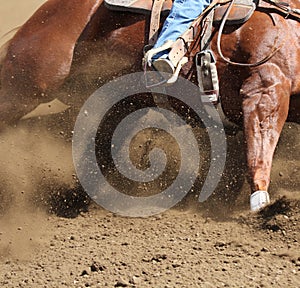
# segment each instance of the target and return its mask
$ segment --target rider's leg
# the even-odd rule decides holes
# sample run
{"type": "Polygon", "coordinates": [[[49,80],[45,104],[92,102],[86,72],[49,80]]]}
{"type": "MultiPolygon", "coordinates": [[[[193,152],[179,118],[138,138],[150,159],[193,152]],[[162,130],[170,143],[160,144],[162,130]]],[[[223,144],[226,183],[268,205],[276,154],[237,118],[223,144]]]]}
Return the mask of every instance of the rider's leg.
{"type": "MultiPolygon", "coordinates": [[[[211,0],[175,0],[169,15],[165,21],[161,32],[156,43],[155,42],[154,48],[160,47],[167,41],[174,41],[189,28],[194,19],[196,19],[209,4],[210,4],[211,0]]],[[[172,64],[168,59],[168,54],[169,50],[167,49],[155,55],[154,56],[153,66],[160,71],[171,72],[175,69],[172,64]]]]}

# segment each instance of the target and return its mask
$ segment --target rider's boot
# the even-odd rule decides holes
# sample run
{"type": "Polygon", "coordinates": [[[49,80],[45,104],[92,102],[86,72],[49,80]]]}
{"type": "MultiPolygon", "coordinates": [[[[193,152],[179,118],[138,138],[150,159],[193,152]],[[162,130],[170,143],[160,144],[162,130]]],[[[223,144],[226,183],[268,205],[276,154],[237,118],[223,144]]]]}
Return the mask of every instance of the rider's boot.
{"type": "MultiPolygon", "coordinates": [[[[161,32],[156,43],[153,48],[156,49],[162,47],[167,43],[172,43],[189,28],[194,19],[196,19],[202,12],[211,2],[208,0],[175,0],[169,15],[165,21],[161,32]]],[[[171,47],[169,47],[153,55],[150,64],[157,70],[163,72],[167,72],[173,74],[175,70],[174,63],[169,59],[168,55],[171,47]]]]}

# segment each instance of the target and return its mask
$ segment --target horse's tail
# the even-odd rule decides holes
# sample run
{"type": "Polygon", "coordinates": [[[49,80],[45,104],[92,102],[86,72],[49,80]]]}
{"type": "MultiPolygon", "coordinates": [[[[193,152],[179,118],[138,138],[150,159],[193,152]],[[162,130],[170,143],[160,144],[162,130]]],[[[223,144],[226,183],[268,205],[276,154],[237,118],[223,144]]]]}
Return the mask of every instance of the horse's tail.
{"type": "MultiPolygon", "coordinates": [[[[3,67],[3,62],[7,54],[8,47],[10,43],[11,39],[7,41],[0,47],[0,74],[1,76],[2,65],[3,67]]],[[[1,88],[1,77],[0,79],[0,90],[1,88]]]]}
{"type": "MultiPolygon", "coordinates": [[[[1,70],[2,63],[7,53],[7,50],[10,43],[12,36],[10,39],[5,42],[5,43],[0,46],[0,72],[1,70]]],[[[3,35],[0,37],[0,41],[8,36],[13,33],[16,33],[21,27],[22,26],[18,26],[14,28],[7,32],[3,35]]]]}
{"type": "MultiPolygon", "coordinates": [[[[11,38],[5,42],[0,47],[0,72],[1,72],[3,64],[3,62],[7,54],[8,47],[10,43],[13,36],[11,38]]],[[[15,34],[19,29],[22,26],[18,26],[16,27],[5,33],[5,34],[0,37],[0,41],[2,40],[13,33],[15,34]]]]}
{"type": "Polygon", "coordinates": [[[0,41],[1,40],[6,37],[12,33],[16,33],[22,26],[21,24],[20,26],[18,26],[10,30],[0,37],[0,41]]]}
{"type": "Polygon", "coordinates": [[[10,43],[11,39],[7,41],[0,47],[0,71],[1,69],[2,63],[7,53],[7,50],[10,43]]]}

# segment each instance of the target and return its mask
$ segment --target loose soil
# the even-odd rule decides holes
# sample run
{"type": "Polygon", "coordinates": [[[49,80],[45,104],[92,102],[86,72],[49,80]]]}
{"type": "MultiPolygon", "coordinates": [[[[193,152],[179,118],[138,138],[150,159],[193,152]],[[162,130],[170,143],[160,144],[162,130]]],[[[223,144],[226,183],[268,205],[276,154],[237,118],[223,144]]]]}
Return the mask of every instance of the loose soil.
{"type": "MultiPolygon", "coordinates": [[[[270,191],[272,203],[258,214],[249,213],[249,194],[243,149],[244,142],[241,130],[228,133],[228,154],[224,174],[214,194],[203,204],[197,200],[207,167],[205,163],[209,154],[209,144],[203,128],[193,126],[204,163],[192,192],[175,207],[158,215],[142,218],[123,217],[105,210],[89,199],[80,186],[73,167],[71,144],[73,126],[79,108],[95,87],[88,85],[90,75],[95,74],[92,67],[99,65],[94,58],[88,66],[88,74],[72,80],[59,93],[58,98],[69,99],[71,94],[73,101],[66,102],[71,108],[52,116],[51,111],[23,121],[16,127],[8,128],[0,137],[0,287],[290,287],[300,287],[300,214],[299,155],[300,126],[292,123],[286,124],[274,157],[270,191]]],[[[135,139],[136,148],[141,146],[150,136],[154,139],[151,147],[163,145],[173,153],[178,153],[168,138],[148,131],[135,139]]],[[[19,0],[6,2],[0,11],[7,23],[11,20],[5,9],[19,6],[19,0]]],[[[112,172],[110,182],[117,178],[116,185],[131,190],[112,172]]],[[[131,156],[137,163],[149,155],[141,153],[131,156]]],[[[41,1],[26,1],[34,10],[41,1]]],[[[26,18],[31,10],[27,10],[22,17],[26,18]]],[[[67,107],[58,105],[57,112],[67,107]]],[[[5,33],[12,28],[8,24],[5,33]]],[[[107,56],[106,61],[112,64],[107,56]]]]}

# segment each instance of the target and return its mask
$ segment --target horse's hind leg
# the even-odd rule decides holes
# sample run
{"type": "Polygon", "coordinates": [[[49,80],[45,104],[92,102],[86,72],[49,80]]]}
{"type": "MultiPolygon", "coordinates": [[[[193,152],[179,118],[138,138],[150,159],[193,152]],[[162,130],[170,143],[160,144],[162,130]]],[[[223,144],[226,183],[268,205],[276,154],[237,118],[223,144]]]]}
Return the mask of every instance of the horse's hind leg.
{"type": "Polygon", "coordinates": [[[3,56],[0,79],[1,84],[0,99],[0,125],[10,125],[14,123],[42,102],[47,102],[51,100],[48,96],[62,85],[65,79],[69,74],[73,58],[73,54],[76,43],[85,28],[98,8],[104,2],[101,0],[91,0],[89,1],[77,0],[70,1],[66,0],[51,0],[44,3],[17,32],[8,45],[6,55],[3,56]]]}
{"type": "Polygon", "coordinates": [[[285,77],[277,65],[270,64],[266,64],[255,69],[251,75],[244,83],[241,90],[241,94],[243,98],[244,133],[247,146],[247,162],[249,170],[250,182],[253,194],[251,196],[251,208],[254,212],[268,203],[268,189],[270,181],[270,175],[274,151],[284,124],[288,114],[289,101],[291,88],[290,80],[285,77]]]}

